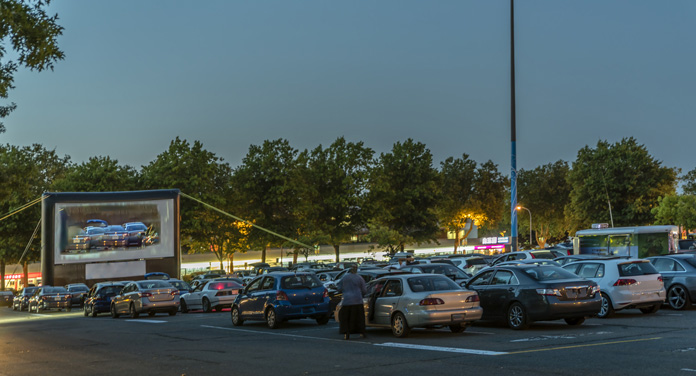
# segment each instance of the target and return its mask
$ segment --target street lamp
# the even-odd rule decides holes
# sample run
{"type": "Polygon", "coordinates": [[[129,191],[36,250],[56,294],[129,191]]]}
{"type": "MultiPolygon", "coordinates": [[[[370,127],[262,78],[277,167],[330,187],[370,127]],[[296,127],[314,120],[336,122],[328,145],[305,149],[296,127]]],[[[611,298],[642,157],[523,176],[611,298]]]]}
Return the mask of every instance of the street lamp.
{"type": "Polygon", "coordinates": [[[528,211],[529,213],[530,223],[529,228],[530,226],[530,237],[529,235],[530,241],[530,247],[532,247],[532,217],[531,212],[528,208],[517,205],[516,210],[518,210],[523,209],[528,211]]]}

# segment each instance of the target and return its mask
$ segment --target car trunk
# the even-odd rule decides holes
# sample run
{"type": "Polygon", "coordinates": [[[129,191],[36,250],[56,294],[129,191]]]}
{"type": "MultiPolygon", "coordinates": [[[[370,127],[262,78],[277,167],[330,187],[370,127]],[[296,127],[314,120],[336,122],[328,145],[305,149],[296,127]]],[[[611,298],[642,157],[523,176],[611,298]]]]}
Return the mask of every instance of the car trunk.
{"type": "Polygon", "coordinates": [[[560,296],[556,295],[557,298],[562,301],[583,300],[591,299],[594,297],[593,288],[595,285],[586,280],[564,280],[560,281],[556,280],[557,281],[540,281],[541,284],[545,286],[547,290],[558,290],[561,295],[560,296]]]}
{"type": "Polygon", "coordinates": [[[147,290],[146,292],[152,294],[149,298],[150,301],[169,301],[174,299],[174,295],[172,293],[173,289],[171,288],[161,288],[159,289],[155,289],[147,290]]]}
{"type": "Polygon", "coordinates": [[[441,299],[445,304],[428,305],[428,309],[437,310],[447,310],[469,308],[479,305],[479,302],[466,302],[466,299],[477,294],[476,292],[467,290],[456,290],[452,291],[446,291],[434,292],[428,295],[423,299],[441,299]]]}
{"type": "Polygon", "coordinates": [[[324,299],[323,294],[325,289],[323,287],[319,288],[307,289],[309,288],[296,289],[282,290],[286,293],[289,302],[293,305],[297,305],[314,304],[322,303],[324,299]]]}

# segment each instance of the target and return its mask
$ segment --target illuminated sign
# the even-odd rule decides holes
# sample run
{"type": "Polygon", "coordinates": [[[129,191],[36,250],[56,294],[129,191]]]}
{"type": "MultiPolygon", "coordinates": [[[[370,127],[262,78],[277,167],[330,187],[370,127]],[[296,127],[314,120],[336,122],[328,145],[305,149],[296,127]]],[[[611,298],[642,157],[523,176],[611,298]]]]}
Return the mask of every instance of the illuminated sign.
{"type": "Polygon", "coordinates": [[[504,249],[504,245],[484,245],[482,246],[475,246],[474,249],[477,250],[497,249],[504,249]]]}
{"type": "MultiPolygon", "coordinates": [[[[10,275],[6,275],[3,277],[7,280],[14,279],[21,279],[25,276],[22,274],[8,274],[10,275]]],[[[28,273],[28,279],[41,278],[41,273],[28,273]]]]}
{"type": "Polygon", "coordinates": [[[510,242],[510,241],[509,237],[487,237],[485,238],[481,238],[481,244],[506,244],[510,242]]]}

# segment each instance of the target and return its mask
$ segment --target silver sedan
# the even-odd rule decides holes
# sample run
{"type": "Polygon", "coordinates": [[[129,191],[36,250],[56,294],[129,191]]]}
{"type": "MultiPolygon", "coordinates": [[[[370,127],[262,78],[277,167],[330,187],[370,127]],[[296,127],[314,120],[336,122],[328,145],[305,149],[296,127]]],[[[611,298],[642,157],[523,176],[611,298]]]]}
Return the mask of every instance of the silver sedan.
{"type": "Polygon", "coordinates": [[[143,280],[126,284],[119,294],[112,299],[110,311],[113,318],[117,318],[123,314],[128,314],[132,318],[136,318],[142,313],[146,313],[150,316],[154,316],[157,312],[165,312],[172,316],[176,314],[179,308],[179,290],[174,287],[165,280],[143,280]]]}
{"type": "Polygon", "coordinates": [[[243,288],[242,284],[235,280],[221,279],[214,279],[198,286],[189,293],[182,295],[180,301],[180,305],[182,313],[186,313],[190,310],[197,309],[202,309],[205,313],[210,312],[214,309],[220,311],[226,307],[230,307],[239,293],[243,288]]]}
{"type": "MultiPolygon", "coordinates": [[[[377,279],[368,284],[368,296],[363,299],[366,317],[366,326],[391,328],[395,337],[406,337],[412,328],[419,327],[448,327],[452,332],[459,333],[465,330],[472,322],[481,318],[483,311],[480,305],[478,294],[474,291],[462,289],[458,284],[443,275],[433,274],[407,274],[403,275],[394,275],[377,279]]],[[[338,320],[342,305],[338,304],[334,317],[338,320]]]]}

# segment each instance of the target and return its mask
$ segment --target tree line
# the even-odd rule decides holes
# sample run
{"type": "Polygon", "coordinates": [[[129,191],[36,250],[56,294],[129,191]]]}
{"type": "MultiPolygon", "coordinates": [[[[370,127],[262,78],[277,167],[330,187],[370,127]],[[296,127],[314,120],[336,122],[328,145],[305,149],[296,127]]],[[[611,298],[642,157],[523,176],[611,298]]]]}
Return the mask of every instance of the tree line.
{"type": "MultiPolygon", "coordinates": [[[[299,151],[284,139],[270,140],[251,146],[239,166],[233,167],[204,147],[200,141],[191,142],[176,137],[164,152],[139,169],[100,155],[79,164],[40,145],[22,147],[10,145],[0,146],[0,211],[7,213],[37,198],[44,192],[96,192],[162,189],[178,189],[190,196],[245,220],[238,221],[206,208],[193,200],[182,199],[180,203],[182,251],[192,253],[213,252],[221,263],[240,252],[259,251],[264,261],[267,248],[283,248],[295,255],[309,254],[313,249],[299,245],[331,245],[339,261],[341,246],[358,234],[362,240],[374,243],[376,248],[394,253],[412,244],[435,242],[447,231],[454,233],[458,245],[476,225],[480,236],[506,235],[510,227],[509,180],[492,161],[477,163],[466,154],[447,158],[436,167],[431,152],[424,144],[411,139],[394,143],[391,152],[377,154],[362,142],[349,142],[340,136],[330,146],[299,151]],[[297,241],[292,243],[251,225],[261,227],[297,241]]],[[[664,166],[632,137],[613,144],[600,140],[595,147],[586,146],[579,150],[575,162],[558,161],[529,170],[518,170],[518,203],[531,211],[533,218],[533,240],[523,231],[519,231],[520,243],[529,247],[562,241],[575,231],[599,222],[612,223],[614,227],[656,224],[674,224],[696,229],[696,168],[680,177],[678,169],[664,166]],[[676,195],[677,183],[684,182],[682,194],[676,195]]],[[[34,241],[24,253],[41,216],[39,204],[20,213],[0,221],[0,273],[4,275],[5,264],[35,261],[40,257],[40,238],[34,241]]],[[[519,215],[520,229],[530,226],[526,216],[519,215]]]]}

